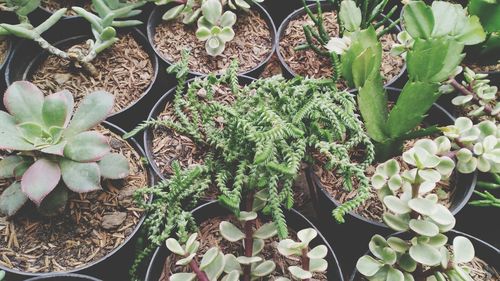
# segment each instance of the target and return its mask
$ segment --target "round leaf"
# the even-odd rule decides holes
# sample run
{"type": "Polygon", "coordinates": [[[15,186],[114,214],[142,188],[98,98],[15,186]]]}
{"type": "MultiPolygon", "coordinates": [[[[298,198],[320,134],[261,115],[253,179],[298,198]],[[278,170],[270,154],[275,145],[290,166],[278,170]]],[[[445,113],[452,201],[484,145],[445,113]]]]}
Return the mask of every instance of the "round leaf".
{"type": "Polygon", "coordinates": [[[202,259],[200,263],[200,269],[203,270],[214,261],[219,254],[220,252],[218,248],[216,247],[212,247],[204,254],[202,259]]]}
{"type": "Polygon", "coordinates": [[[437,249],[426,244],[418,244],[411,247],[410,248],[409,253],[412,258],[417,262],[427,266],[434,266],[440,263],[441,259],[441,257],[440,253],[437,249]]]}
{"type": "Polygon", "coordinates": [[[81,163],[65,159],[62,159],[60,162],[61,171],[63,180],[67,187],[71,190],[78,193],[84,193],[99,190],[101,189],[100,182],[100,175],[99,166],[95,163],[81,163]]]}
{"type": "Polygon", "coordinates": [[[27,81],[16,81],[9,86],[4,95],[4,104],[9,113],[13,116],[18,123],[29,122],[33,122],[37,123],[42,121],[42,108],[44,101],[44,95],[35,85],[27,81]]]}
{"type": "Polygon", "coordinates": [[[369,277],[370,277],[374,275],[383,267],[382,263],[369,256],[366,255],[357,260],[356,269],[363,275],[369,277]]]}
{"type": "Polygon", "coordinates": [[[395,196],[385,196],[383,200],[384,204],[386,205],[389,210],[397,214],[405,214],[411,212],[411,210],[408,206],[407,202],[405,202],[399,198],[395,196]]]}
{"type": "Polygon", "coordinates": [[[288,269],[293,276],[299,280],[308,279],[312,278],[312,273],[308,271],[306,271],[300,267],[296,266],[292,266],[288,267],[288,269]]]}
{"type": "Polygon", "coordinates": [[[408,201],[408,206],[413,210],[420,214],[428,216],[434,212],[435,212],[437,204],[430,200],[422,198],[415,198],[408,201]]]}
{"type": "Polygon", "coordinates": [[[310,266],[309,270],[312,272],[323,272],[327,270],[328,266],[328,264],[326,260],[322,259],[311,259],[310,262],[310,266]]]}
{"type": "Polygon", "coordinates": [[[130,174],[129,163],[127,158],[120,154],[115,153],[111,153],[104,156],[98,163],[102,178],[115,179],[121,179],[125,178],[130,174]]]}
{"type": "Polygon", "coordinates": [[[315,229],[311,228],[307,228],[307,229],[300,230],[297,234],[297,236],[304,245],[308,245],[317,235],[317,231],[315,229]]]}
{"type": "Polygon", "coordinates": [[[324,245],[319,245],[317,246],[307,253],[307,256],[311,259],[320,259],[326,257],[328,250],[326,246],[324,245]]]}
{"type": "Polygon", "coordinates": [[[409,229],[409,216],[407,215],[395,215],[387,213],[383,215],[383,221],[391,228],[397,231],[405,231],[409,229]]]}
{"type": "Polygon", "coordinates": [[[276,226],[274,222],[270,222],[263,225],[257,230],[254,232],[253,237],[253,238],[264,239],[268,239],[276,235],[277,235],[277,230],[276,226]]]}
{"type": "Polygon", "coordinates": [[[410,228],[411,229],[417,233],[428,237],[432,237],[438,234],[439,232],[439,228],[434,223],[427,221],[412,219],[409,224],[410,228]]]}
{"type": "Polygon", "coordinates": [[[254,267],[252,271],[252,275],[258,277],[264,277],[270,274],[275,270],[276,266],[276,264],[272,261],[265,261],[254,267]]]}
{"type": "Polygon", "coordinates": [[[224,221],[220,223],[219,228],[221,235],[227,240],[231,242],[236,242],[245,238],[245,234],[239,229],[236,226],[229,222],[225,221],[224,221]]]}
{"type": "Polygon", "coordinates": [[[196,278],[196,274],[192,273],[176,273],[172,275],[169,278],[170,281],[194,281],[196,278]]]}
{"type": "Polygon", "coordinates": [[[183,256],[187,253],[185,251],[182,247],[178,241],[172,238],[168,238],[165,243],[166,243],[166,247],[172,252],[178,255],[183,256]]]}
{"type": "Polygon", "coordinates": [[[398,270],[391,267],[391,268],[388,269],[388,273],[386,281],[404,281],[404,276],[402,272],[398,270]]]}
{"type": "Polygon", "coordinates": [[[461,236],[458,236],[454,238],[453,243],[453,253],[454,261],[457,263],[467,263],[471,261],[475,256],[475,252],[474,247],[470,240],[466,238],[461,236]]]}

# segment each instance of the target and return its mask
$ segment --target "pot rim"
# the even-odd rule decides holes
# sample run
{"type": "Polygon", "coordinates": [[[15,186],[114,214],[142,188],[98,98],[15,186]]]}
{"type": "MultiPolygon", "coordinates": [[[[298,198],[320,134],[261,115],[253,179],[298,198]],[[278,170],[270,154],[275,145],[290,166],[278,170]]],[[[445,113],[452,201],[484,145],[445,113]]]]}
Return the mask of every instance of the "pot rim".
{"type": "MultiPolygon", "coordinates": [[[[296,10],[290,14],[284,19],[279,28],[277,33],[276,40],[276,53],[282,67],[284,67],[288,73],[289,73],[294,77],[300,76],[293,70],[285,60],[280,50],[281,49],[280,45],[281,39],[285,33],[288,27],[290,22],[298,17],[306,14],[305,8],[303,7],[296,10]]],[[[385,87],[389,87],[396,83],[406,72],[406,63],[404,63],[399,73],[384,84],[385,87]]],[[[322,8],[326,8],[325,10],[327,11],[332,8],[331,4],[323,0],[319,0],[322,8]]],[[[307,5],[313,12],[317,10],[317,3],[307,5]]],[[[397,29],[398,33],[402,31],[402,28],[399,24],[394,27],[397,29]]],[[[306,0],[306,2],[312,3],[312,0],[306,0]]],[[[389,19],[391,23],[395,21],[389,19]]],[[[354,89],[345,89],[349,91],[354,89]]]]}
{"type": "Polygon", "coordinates": [[[85,275],[77,274],[51,274],[51,275],[35,277],[25,280],[28,281],[38,281],[49,280],[55,278],[69,277],[70,278],[78,278],[91,281],[102,281],[102,280],[97,278],[85,275]]]}
{"type": "MultiPolygon", "coordinates": [[[[120,115],[133,107],[143,100],[152,90],[158,76],[159,70],[159,61],[150,45],[147,42],[147,37],[136,27],[131,28],[121,29],[118,33],[122,32],[125,33],[130,32],[139,45],[141,46],[148,55],[153,68],[153,73],[150,84],[142,91],[142,95],[132,103],[131,103],[126,107],[109,115],[108,118],[115,117],[120,115]]],[[[33,41],[22,41],[14,48],[5,69],[5,74],[4,74],[7,87],[12,85],[10,72],[13,67],[11,64],[13,59],[24,46],[22,45],[33,41]]],[[[23,80],[26,80],[29,71],[33,70],[34,64],[39,65],[44,57],[50,54],[47,51],[42,49],[30,60],[28,66],[24,71],[23,76],[23,80]]],[[[54,46],[62,45],[74,41],[89,37],[89,34],[79,34],[81,35],[71,36],[53,43],[54,46]]],[[[63,19],[62,22],[66,20],[71,20],[71,18],[63,19]]],[[[73,18],[79,18],[78,16],[73,18]]]]}
{"type": "MultiPolygon", "coordinates": [[[[254,3],[253,7],[255,7],[258,11],[264,18],[267,24],[271,34],[271,49],[267,57],[256,66],[251,69],[242,72],[238,72],[238,75],[247,76],[268,64],[276,50],[276,43],[275,45],[277,34],[276,27],[274,21],[269,13],[263,6],[258,3],[254,3]]],[[[174,63],[166,60],[155,46],[154,39],[156,26],[152,27],[156,14],[160,14],[159,16],[161,21],[161,11],[166,8],[163,6],[156,6],[151,12],[148,18],[147,23],[146,29],[147,33],[147,37],[149,44],[156,54],[163,62],[170,66],[174,63]]],[[[189,74],[196,76],[205,76],[210,73],[203,73],[189,69],[188,70],[189,74]]],[[[239,10],[240,14],[243,11],[239,10]]]]}
{"type": "MultiPolygon", "coordinates": [[[[144,212],[134,229],[119,246],[115,248],[104,256],[92,262],[87,263],[83,266],[75,268],[70,270],[57,272],[36,273],[32,272],[27,272],[14,268],[9,268],[0,264],[0,270],[3,270],[8,273],[25,277],[51,277],[54,275],[61,275],[78,273],[87,270],[111,257],[119,251],[135,237],[147,216],[147,212],[144,212]]],[[[116,125],[107,121],[105,121],[100,124],[120,137],[126,132],[116,125]]],[[[126,140],[133,149],[141,156],[145,155],[144,151],[137,141],[133,138],[131,138],[126,140]]],[[[144,171],[147,175],[148,179],[148,184],[154,185],[155,181],[154,173],[151,169],[150,165],[144,165],[144,171]]],[[[151,197],[147,199],[150,203],[153,198],[151,197]]],[[[98,278],[94,281],[100,281],[98,278]]]]}
{"type": "MultiPolygon", "coordinates": [[[[473,173],[468,175],[472,177],[472,181],[469,189],[460,203],[455,206],[451,211],[454,216],[463,209],[468,202],[474,192],[477,180],[477,171],[473,173]]],[[[339,207],[341,204],[336,200],[325,190],[318,177],[314,172],[311,167],[308,167],[306,171],[310,178],[313,182],[313,184],[317,186],[319,191],[327,198],[332,202],[335,207],[339,207]]],[[[376,226],[385,228],[390,229],[386,224],[368,219],[357,213],[351,210],[348,214],[353,217],[362,221],[376,226]]],[[[454,121],[457,119],[453,116],[441,106],[435,102],[432,106],[447,116],[450,120],[454,121]]],[[[390,87],[384,87],[388,91],[392,91],[401,92],[401,89],[390,87]]]]}
{"type": "MultiPolygon", "coordinates": [[[[340,281],[344,281],[344,277],[337,257],[329,242],[323,235],[321,232],[311,221],[298,211],[293,208],[289,210],[285,210],[290,213],[287,215],[291,215],[299,217],[301,219],[312,228],[316,230],[318,234],[317,239],[321,241],[323,245],[327,247],[328,251],[332,256],[335,263],[336,268],[340,276],[340,281]]],[[[145,279],[147,281],[151,280],[151,277],[154,265],[153,262],[156,258],[162,249],[162,245],[155,250],[155,251],[147,268],[145,279]]],[[[197,207],[190,212],[194,215],[196,212],[200,212],[203,208],[211,206],[220,203],[215,200],[206,203],[197,207]]],[[[221,205],[220,208],[224,208],[221,205]]],[[[329,263],[329,268],[331,266],[329,263]]],[[[230,213],[230,211],[227,212],[230,213]]]]}

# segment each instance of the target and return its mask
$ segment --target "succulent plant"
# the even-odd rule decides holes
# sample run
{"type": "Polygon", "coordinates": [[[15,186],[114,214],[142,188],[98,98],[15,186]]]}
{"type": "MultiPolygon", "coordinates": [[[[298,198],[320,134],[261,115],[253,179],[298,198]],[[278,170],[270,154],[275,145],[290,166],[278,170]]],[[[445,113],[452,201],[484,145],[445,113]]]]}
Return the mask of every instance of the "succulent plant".
{"type": "Polygon", "coordinates": [[[66,90],[44,97],[43,93],[34,85],[26,81],[19,81],[12,84],[5,93],[4,103],[9,113],[0,110],[0,149],[15,152],[0,161],[0,178],[13,178],[14,182],[0,195],[0,211],[9,216],[14,215],[29,199],[37,205],[42,213],[52,214],[66,205],[67,191],[65,187],[74,192],[83,193],[101,189],[100,178],[119,179],[129,176],[129,161],[122,155],[110,152],[110,147],[106,138],[98,132],[89,130],[103,121],[113,108],[113,96],[105,92],[95,92],[87,95],[73,114],[74,104],[72,94],[66,90]]]}
{"type": "MultiPolygon", "coordinates": [[[[298,231],[297,235],[300,241],[298,242],[288,239],[281,240],[278,246],[278,251],[283,255],[290,258],[298,257],[301,261],[301,266],[292,266],[288,267],[288,270],[295,279],[302,280],[308,280],[313,277],[313,274],[317,272],[324,272],[328,269],[328,264],[325,258],[328,252],[326,245],[319,245],[309,251],[309,244],[317,235],[317,230],[309,228],[298,231]]],[[[283,277],[277,280],[284,281],[289,280],[289,279],[283,277]]]]}
{"type": "Polygon", "coordinates": [[[228,6],[232,9],[242,9],[246,10],[251,8],[251,4],[252,5],[256,3],[261,3],[265,1],[263,0],[221,0],[221,1],[224,5],[226,2],[228,6]]]}
{"type": "Polygon", "coordinates": [[[233,12],[229,11],[222,13],[222,5],[219,0],[206,0],[201,7],[203,16],[200,17],[198,21],[198,28],[196,32],[196,37],[201,41],[206,41],[206,45],[205,47],[208,54],[213,56],[221,55],[225,48],[225,44],[233,39],[235,34],[232,27],[236,22],[236,16],[233,12]]]}
{"type": "Polygon", "coordinates": [[[182,18],[182,22],[185,24],[191,24],[197,21],[197,20],[201,14],[201,0],[158,0],[155,1],[156,5],[165,5],[171,3],[176,3],[178,4],[171,8],[162,16],[162,20],[168,21],[173,20],[177,18],[182,18]]]}

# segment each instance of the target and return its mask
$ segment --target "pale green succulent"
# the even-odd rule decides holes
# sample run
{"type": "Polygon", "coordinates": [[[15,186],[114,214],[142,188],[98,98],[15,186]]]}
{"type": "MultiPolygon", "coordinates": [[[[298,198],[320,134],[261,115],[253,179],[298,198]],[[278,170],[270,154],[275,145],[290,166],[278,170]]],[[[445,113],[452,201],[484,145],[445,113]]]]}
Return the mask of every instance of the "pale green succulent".
{"type": "Polygon", "coordinates": [[[14,182],[0,195],[0,211],[7,216],[12,216],[29,200],[33,201],[42,213],[52,215],[65,206],[68,196],[67,189],[80,193],[101,190],[101,178],[114,179],[124,179],[129,173],[129,162],[122,154],[111,153],[108,139],[97,131],[88,131],[104,120],[112,110],[114,103],[114,96],[105,92],[95,92],[87,95],[73,114],[74,103],[72,94],[66,90],[44,97],[43,93],[34,85],[26,81],[19,81],[12,84],[5,93],[4,102],[9,113],[0,110],[0,148],[14,153],[0,161],[0,178],[13,178],[14,182]]]}
{"type": "MultiPolygon", "coordinates": [[[[317,231],[311,228],[301,230],[297,234],[298,239],[299,237],[300,243],[290,239],[281,240],[278,246],[278,251],[283,255],[290,258],[298,258],[302,257],[301,261],[305,261],[309,264],[301,264],[301,266],[292,266],[288,267],[288,270],[295,279],[302,280],[312,278],[314,273],[319,272],[324,272],[328,269],[328,264],[325,258],[328,252],[326,245],[319,245],[309,251],[309,244],[317,235],[317,231]]],[[[284,281],[289,279],[283,277],[277,280],[284,281]]]]}
{"type": "Polygon", "coordinates": [[[456,152],[457,166],[458,171],[462,173],[473,173],[476,169],[482,172],[492,172],[496,173],[500,171],[500,126],[496,125],[493,121],[486,120],[474,125],[472,121],[465,117],[461,117],[456,120],[454,125],[448,126],[441,129],[445,135],[453,142],[458,151],[456,152]]]}
{"type": "Polygon", "coordinates": [[[391,52],[390,50],[391,55],[395,56],[399,56],[400,55],[404,58],[406,58],[406,54],[407,50],[411,48],[413,45],[415,40],[410,36],[408,32],[404,30],[399,33],[398,33],[397,37],[398,43],[394,44],[391,48],[391,52]]]}
{"type": "Polygon", "coordinates": [[[177,18],[181,18],[184,24],[191,24],[197,21],[197,20],[201,14],[201,0],[184,0],[180,1],[170,0],[155,0],[156,5],[165,5],[171,3],[177,3],[179,4],[169,9],[162,17],[163,20],[168,21],[173,20],[177,18]]]}
{"type": "Polygon", "coordinates": [[[477,117],[485,115],[494,117],[500,115],[500,104],[497,103],[498,97],[498,87],[489,85],[490,81],[487,74],[477,74],[470,69],[466,67],[464,71],[464,75],[465,79],[462,83],[465,88],[470,91],[466,95],[460,94],[452,100],[453,105],[465,107],[465,106],[472,107],[467,116],[477,117]]]}
{"type": "Polygon", "coordinates": [[[463,265],[471,261],[475,255],[475,251],[473,246],[469,239],[459,236],[454,238],[451,250],[446,247],[448,239],[445,235],[440,234],[433,237],[418,236],[409,241],[395,237],[391,237],[386,240],[381,235],[375,235],[370,242],[370,251],[372,255],[366,255],[359,259],[356,265],[357,270],[370,281],[412,281],[416,280],[413,274],[424,274],[425,281],[464,280],[472,280],[469,274],[470,268],[463,265]],[[424,272],[417,272],[419,264],[434,269],[424,272]]]}
{"type": "Polygon", "coordinates": [[[202,9],[203,16],[198,19],[198,28],[196,32],[196,37],[201,41],[206,41],[205,47],[208,54],[212,56],[216,56],[222,54],[225,49],[225,44],[233,39],[235,35],[232,27],[236,22],[236,16],[233,12],[229,11],[222,13],[222,5],[219,0],[206,0],[203,4],[201,9],[202,9]]]}
{"type": "Polygon", "coordinates": [[[246,10],[251,8],[251,4],[252,5],[256,3],[261,3],[265,1],[263,0],[222,0],[223,3],[227,3],[228,6],[232,9],[241,9],[246,10]]]}

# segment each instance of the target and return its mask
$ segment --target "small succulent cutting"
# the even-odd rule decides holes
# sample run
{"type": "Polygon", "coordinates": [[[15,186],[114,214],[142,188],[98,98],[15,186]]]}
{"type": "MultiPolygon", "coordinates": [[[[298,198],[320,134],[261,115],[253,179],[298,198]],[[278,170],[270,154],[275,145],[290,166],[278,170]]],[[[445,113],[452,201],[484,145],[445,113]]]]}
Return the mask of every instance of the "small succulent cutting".
{"type": "Polygon", "coordinates": [[[236,14],[230,11],[222,12],[222,5],[219,0],[206,0],[201,7],[203,16],[200,17],[198,21],[198,28],[196,32],[196,37],[201,41],[206,41],[205,47],[208,54],[212,56],[216,56],[222,54],[225,49],[225,44],[233,39],[235,35],[234,31],[232,27],[236,22],[236,14]]]}
{"type": "Polygon", "coordinates": [[[5,93],[4,102],[8,112],[0,111],[0,149],[13,153],[0,161],[0,178],[12,179],[13,183],[0,195],[0,211],[7,216],[13,216],[30,199],[44,215],[53,215],[66,205],[69,190],[79,193],[89,192],[101,189],[101,178],[110,179],[121,179],[129,176],[129,162],[122,154],[111,153],[107,138],[98,132],[89,130],[104,120],[113,108],[113,96],[105,92],[96,92],[88,94],[82,101],[79,107],[74,112],[74,102],[71,92],[63,91],[44,97],[43,93],[34,85],[26,81],[19,81],[12,84],[5,93]]]}

